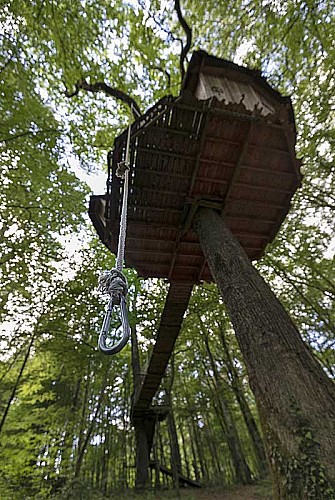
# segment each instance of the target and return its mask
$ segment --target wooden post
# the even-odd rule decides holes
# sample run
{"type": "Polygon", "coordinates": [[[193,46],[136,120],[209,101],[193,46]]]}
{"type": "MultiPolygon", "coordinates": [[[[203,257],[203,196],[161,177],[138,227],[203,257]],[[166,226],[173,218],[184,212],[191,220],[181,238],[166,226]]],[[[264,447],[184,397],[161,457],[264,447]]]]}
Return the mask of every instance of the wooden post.
{"type": "Polygon", "coordinates": [[[335,385],[327,376],[309,348],[303,342],[295,326],[279,301],[251,263],[239,243],[233,236],[218,213],[208,208],[200,208],[194,219],[194,228],[198,236],[213,277],[217,284],[233,324],[249,375],[250,384],[255,396],[259,411],[275,486],[275,498],[303,498],[307,493],[313,498],[334,499],[335,471],[335,385]]]}
{"type": "Polygon", "coordinates": [[[144,419],[137,419],[134,423],[135,430],[136,448],[136,480],[135,485],[136,489],[144,489],[148,481],[149,473],[149,456],[148,441],[145,428],[144,419]]]}
{"type": "Polygon", "coordinates": [[[136,478],[135,485],[136,489],[144,489],[148,483],[149,475],[149,464],[150,454],[152,446],[156,420],[153,415],[146,415],[141,418],[134,419],[135,436],[136,442],[136,478]]]}

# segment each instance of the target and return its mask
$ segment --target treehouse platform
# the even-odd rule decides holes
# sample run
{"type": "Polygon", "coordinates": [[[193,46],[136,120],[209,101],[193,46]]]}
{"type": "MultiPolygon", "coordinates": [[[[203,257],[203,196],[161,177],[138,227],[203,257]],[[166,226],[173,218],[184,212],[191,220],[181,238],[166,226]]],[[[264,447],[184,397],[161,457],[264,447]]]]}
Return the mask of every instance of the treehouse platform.
{"type": "MultiPolygon", "coordinates": [[[[295,142],[296,134],[293,111],[290,98],[282,96],[271,87],[260,73],[214,57],[201,51],[193,54],[179,97],[164,97],[132,125],[128,222],[125,261],[127,266],[135,268],[141,277],[157,277],[175,281],[194,283],[212,280],[196,235],[192,229],[192,219],[199,206],[211,207],[219,212],[252,261],[258,259],[264,254],[266,247],[274,238],[290,207],[290,201],[301,181],[300,162],[295,156],[295,142]]],[[[89,213],[102,242],[115,254],[117,249],[122,193],[122,182],[115,174],[117,164],[125,158],[127,130],[115,140],[108,176],[107,193],[102,196],[92,196],[89,213]]]]}

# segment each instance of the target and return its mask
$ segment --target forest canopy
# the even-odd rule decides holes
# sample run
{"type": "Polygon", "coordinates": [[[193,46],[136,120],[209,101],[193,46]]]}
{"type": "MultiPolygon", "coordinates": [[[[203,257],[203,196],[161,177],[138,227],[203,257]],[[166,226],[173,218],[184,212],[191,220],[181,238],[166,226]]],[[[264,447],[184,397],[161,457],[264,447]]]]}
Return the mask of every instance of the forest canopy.
{"type": "MultiPolygon", "coordinates": [[[[335,378],[334,335],[334,191],[335,82],[334,6],[328,1],[225,0],[203,2],[143,1],[65,0],[60,2],[14,0],[2,3],[0,14],[1,45],[0,58],[1,254],[1,337],[0,380],[1,498],[42,498],[65,493],[107,496],[111,491],[134,486],[135,441],[129,416],[132,385],[130,345],[114,359],[103,357],[95,348],[106,304],[96,291],[98,273],[113,266],[114,258],[98,239],[87,216],[89,185],[85,180],[97,175],[106,178],[106,154],[128,122],[130,101],[141,114],[165,95],[178,95],[184,71],[193,51],[201,49],[211,54],[260,71],[277,91],[292,98],[297,129],[296,155],[302,159],[303,183],[296,193],[289,213],[277,236],[256,266],[280,299],[329,377],[335,378]]],[[[171,443],[177,440],[183,474],[206,484],[228,485],[239,481],[229,447],[229,422],[234,421],[239,444],[252,479],[264,474],[263,456],[250,430],[251,420],[258,426],[256,407],[239,347],[215,285],[204,283],[196,287],[166,376],[156,400],[172,406],[172,418],[158,424],[153,450],[160,463],[171,469],[171,443]]],[[[167,289],[164,281],[139,279],[135,270],[128,269],[130,322],[137,331],[142,367],[150,355],[167,289]]],[[[171,481],[156,474],[151,481],[171,481]]]]}

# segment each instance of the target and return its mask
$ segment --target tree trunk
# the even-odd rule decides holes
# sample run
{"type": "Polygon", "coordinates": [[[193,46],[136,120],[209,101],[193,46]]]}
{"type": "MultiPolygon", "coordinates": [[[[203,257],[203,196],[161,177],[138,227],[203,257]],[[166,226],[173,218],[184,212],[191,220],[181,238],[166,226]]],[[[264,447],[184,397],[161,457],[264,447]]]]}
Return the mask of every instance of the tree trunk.
{"type": "Polygon", "coordinates": [[[254,267],[219,215],[212,209],[200,208],[194,219],[194,228],[199,237],[203,251],[231,318],[249,375],[250,385],[256,397],[274,480],[276,498],[302,498],[308,493],[311,498],[334,499],[335,469],[335,385],[326,375],[308,347],[303,342],[295,326],[279,301],[254,267]]]}
{"type": "Polygon", "coordinates": [[[24,360],[21,366],[20,371],[17,378],[9,398],[3,415],[1,419],[0,426],[0,433],[1,433],[4,425],[11,405],[16,395],[17,390],[19,385],[25,368],[28,361],[31,349],[35,339],[35,334],[33,334],[31,338],[25,355],[24,360]]]}
{"type": "Polygon", "coordinates": [[[219,403],[223,419],[226,435],[227,444],[230,452],[235,473],[236,482],[243,484],[250,484],[252,481],[251,474],[243,452],[241,443],[230,408],[222,394],[222,384],[209,344],[208,337],[203,327],[202,329],[207,353],[209,357],[211,367],[213,372],[217,399],[219,403]]]}
{"type": "Polygon", "coordinates": [[[231,386],[241,410],[248,432],[253,443],[255,453],[260,477],[266,476],[268,472],[268,467],[263,441],[260,434],[255,420],[248,405],[238,373],[231,358],[228,344],[222,328],[220,326],[220,337],[222,345],[225,351],[225,357],[227,369],[231,379],[231,386]]]}
{"type": "MultiPolygon", "coordinates": [[[[191,444],[191,448],[192,452],[193,462],[192,462],[195,479],[198,482],[200,482],[200,475],[198,465],[196,450],[195,445],[195,440],[193,439],[191,426],[190,425],[188,421],[188,423],[189,439],[191,444]]],[[[190,415],[188,420],[192,419],[192,416],[190,415]]]]}
{"type": "Polygon", "coordinates": [[[171,467],[173,480],[175,489],[178,495],[179,489],[179,476],[181,473],[181,460],[178,439],[177,431],[172,406],[167,416],[168,422],[168,430],[170,442],[171,458],[171,467]]]}
{"type": "Polygon", "coordinates": [[[199,428],[196,424],[194,420],[191,415],[191,420],[193,433],[193,437],[197,453],[199,466],[201,471],[202,480],[205,482],[208,478],[208,474],[207,465],[205,462],[204,457],[204,448],[200,440],[200,435],[199,428]]]}
{"type": "Polygon", "coordinates": [[[183,430],[183,427],[181,423],[179,426],[179,432],[181,436],[182,442],[182,448],[184,457],[184,461],[186,470],[186,474],[189,479],[190,476],[190,469],[187,450],[185,439],[185,435],[184,435],[186,431],[183,430]]]}
{"type": "Polygon", "coordinates": [[[157,427],[156,434],[153,444],[153,453],[155,468],[155,488],[157,491],[160,487],[160,463],[158,453],[157,438],[159,430],[157,427]]]}
{"type": "Polygon", "coordinates": [[[79,438],[80,446],[78,444],[78,454],[77,459],[75,465],[74,476],[75,480],[79,476],[84,457],[85,452],[90,441],[92,433],[96,425],[98,415],[99,415],[104,396],[104,392],[107,385],[109,383],[108,379],[108,375],[109,367],[105,373],[96,405],[92,416],[90,425],[85,429],[85,436],[81,441],[79,438]]]}

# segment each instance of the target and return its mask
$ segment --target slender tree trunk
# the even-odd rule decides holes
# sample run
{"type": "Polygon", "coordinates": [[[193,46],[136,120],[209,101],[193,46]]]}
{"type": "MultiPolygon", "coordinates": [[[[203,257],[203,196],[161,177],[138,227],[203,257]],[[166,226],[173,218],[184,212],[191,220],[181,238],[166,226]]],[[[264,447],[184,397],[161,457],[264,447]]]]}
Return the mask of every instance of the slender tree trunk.
{"type": "Polygon", "coordinates": [[[25,368],[29,358],[30,353],[33,343],[35,339],[35,334],[33,334],[30,341],[22,364],[17,378],[9,398],[3,415],[0,424],[0,433],[1,433],[7,417],[11,404],[13,401],[16,395],[17,390],[19,385],[25,368]]]}
{"type": "Polygon", "coordinates": [[[220,339],[225,352],[225,360],[227,368],[231,381],[231,386],[241,410],[247,429],[253,444],[257,462],[260,477],[264,477],[268,472],[268,466],[263,441],[254,418],[247,402],[241,383],[240,378],[232,360],[227,342],[222,328],[220,328],[220,339]]]}
{"type": "Polygon", "coordinates": [[[189,463],[187,450],[186,443],[185,439],[183,426],[180,423],[179,429],[182,441],[182,447],[184,458],[186,473],[187,477],[190,477],[190,468],[189,463]]]}
{"type": "Polygon", "coordinates": [[[198,461],[201,472],[201,474],[202,478],[205,482],[208,477],[208,471],[205,463],[202,443],[200,441],[199,431],[199,427],[197,426],[196,425],[194,419],[191,417],[192,428],[193,432],[193,437],[198,458],[198,461]]]}
{"type": "Polygon", "coordinates": [[[230,452],[235,473],[236,482],[243,484],[249,484],[252,482],[250,470],[246,461],[232,414],[230,409],[222,394],[222,383],[210,348],[207,334],[203,330],[206,349],[210,361],[210,365],[213,371],[216,391],[216,393],[221,410],[225,428],[227,444],[230,452]]]}
{"type": "Polygon", "coordinates": [[[75,466],[74,478],[78,478],[81,468],[84,456],[85,451],[88,445],[91,438],[92,433],[96,425],[96,420],[99,414],[103,399],[106,386],[108,383],[108,379],[107,375],[109,370],[107,370],[101,387],[98,399],[91,422],[89,426],[86,430],[85,438],[82,440],[80,448],[79,446],[78,454],[75,466]]]}
{"type": "Polygon", "coordinates": [[[335,385],[326,375],[308,347],[303,342],[295,326],[279,301],[254,267],[219,215],[213,209],[199,208],[194,221],[194,228],[198,235],[203,251],[231,318],[249,375],[250,384],[256,398],[274,479],[276,498],[302,498],[308,493],[310,498],[323,499],[334,498],[335,473],[335,385]]]}
{"type": "MultiPolygon", "coordinates": [[[[163,466],[166,466],[166,461],[165,450],[162,435],[162,430],[160,425],[158,435],[159,450],[160,462],[163,466]]],[[[165,486],[167,482],[167,476],[164,474],[162,474],[162,478],[163,486],[165,486]]]]}
{"type": "Polygon", "coordinates": [[[171,457],[171,467],[174,485],[177,494],[179,494],[179,476],[181,472],[181,460],[178,439],[177,431],[175,423],[174,414],[172,408],[171,408],[168,414],[168,429],[170,441],[171,457]]]}
{"type": "MultiPolygon", "coordinates": [[[[192,436],[192,432],[190,424],[188,422],[189,438],[190,440],[192,453],[193,459],[192,466],[193,464],[194,475],[197,482],[200,482],[200,475],[199,471],[197,458],[195,446],[195,441],[192,436]]],[[[192,418],[190,415],[189,420],[192,418]]]]}
{"type": "Polygon", "coordinates": [[[136,332],[136,327],[132,325],[131,330],[131,353],[133,380],[133,388],[134,392],[135,392],[140,383],[140,364],[139,353],[137,337],[136,332]]]}
{"type": "Polygon", "coordinates": [[[213,429],[209,418],[207,417],[205,420],[205,424],[204,428],[206,435],[208,444],[210,451],[212,462],[213,474],[215,481],[222,476],[222,472],[221,465],[217,448],[217,441],[213,433],[213,429]]]}
{"type": "MultiPolygon", "coordinates": [[[[133,421],[135,432],[136,454],[136,477],[135,486],[138,491],[144,489],[149,479],[149,463],[150,453],[148,435],[147,430],[148,424],[146,421],[146,417],[144,417],[133,421]]],[[[138,346],[136,331],[135,327],[131,327],[131,343],[132,361],[133,383],[134,393],[135,393],[140,383],[140,364],[138,346]]]]}
{"type": "Polygon", "coordinates": [[[155,468],[155,488],[157,491],[160,487],[160,463],[158,454],[157,443],[158,428],[157,427],[156,434],[153,444],[153,453],[155,468]]]}

